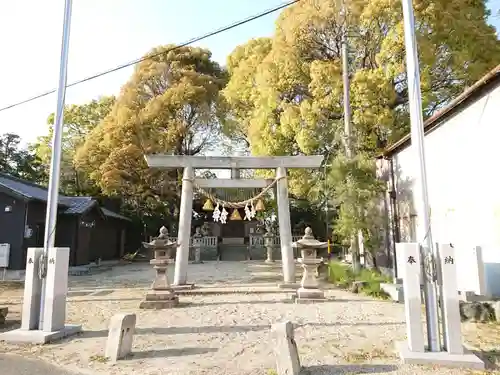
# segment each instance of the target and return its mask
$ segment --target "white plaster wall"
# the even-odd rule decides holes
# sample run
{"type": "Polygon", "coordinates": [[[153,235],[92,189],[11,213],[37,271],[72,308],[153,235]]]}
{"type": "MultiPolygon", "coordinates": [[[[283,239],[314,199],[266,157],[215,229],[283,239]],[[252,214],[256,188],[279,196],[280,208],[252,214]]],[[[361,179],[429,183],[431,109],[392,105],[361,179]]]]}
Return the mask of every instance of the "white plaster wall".
{"type": "MultiPolygon", "coordinates": [[[[481,246],[485,265],[486,293],[500,296],[500,172],[499,168],[500,162],[500,85],[491,92],[452,117],[425,137],[425,146],[428,186],[431,211],[432,242],[451,243],[458,249],[459,275],[459,290],[472,290],[478,292],[478,282],[467,266],[471,260],[472,251],[477,246],[481,246]]],[[[407,241],[415,240],[422,241],[425,231],[420,222],[418,213],[418,205],[412,205],[412,197],[418,165],[418,158],[411,146],[394,155],[394,167],[397,181],[396,186],[400,216],[405,216],[405,206],[414,207],[411,211],[418,216],[413,218],[416,229],[411,236],[401,236],[407,241]]]]}

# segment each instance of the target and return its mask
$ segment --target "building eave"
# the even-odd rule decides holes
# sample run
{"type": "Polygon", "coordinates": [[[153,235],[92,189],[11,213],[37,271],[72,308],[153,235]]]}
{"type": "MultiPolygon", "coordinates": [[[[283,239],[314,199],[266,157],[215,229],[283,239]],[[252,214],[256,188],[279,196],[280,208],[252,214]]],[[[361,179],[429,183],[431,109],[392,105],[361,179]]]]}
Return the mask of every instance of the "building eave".
{"type": "MultiPolygon", "coordinates": [[[[493,86],[500,84],[500,64],[468,88],[460,95],[450,102],[450,104],[427,119],[424,123],[424,133],[427,134],[434,130],[446,122],[445,120],[459,111],[467,103],[480,97],[483,92],[493,86]]],[[[408,134],[399,140],[386,149],[383,153],[379,155],[379,158],[386,157],[390,157],[394,154],[410,145],[411,143],[411,134],[408,134]]]]}

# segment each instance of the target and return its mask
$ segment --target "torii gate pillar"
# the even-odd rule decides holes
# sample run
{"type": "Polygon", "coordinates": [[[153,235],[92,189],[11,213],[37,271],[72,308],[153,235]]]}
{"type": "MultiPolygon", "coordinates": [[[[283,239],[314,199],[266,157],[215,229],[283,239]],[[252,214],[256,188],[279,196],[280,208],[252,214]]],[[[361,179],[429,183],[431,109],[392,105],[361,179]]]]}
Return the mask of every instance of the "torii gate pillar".
{"type": "Polygon", "coordinates": [[[281,248],[284,284],[296,284],[295,273],[295,263],[292,245],[292,237],[289,200],[288,195],[288,190],[287,173],[285,167],[278,167],[276,173],[276,177],[278,178],[277,187],[277,200],[278,212],[279,228],[281,248]]]}
{"type": "Polygon", "coordinates": [[[180,207],[178,231],[178,245],[176,253],[175,271],[173,284],[178,286],[187,284],[187,272],[189,253],[191,231],[191,227],[193,203],[193,193],[194,171],[191,166],[184,167],[182,186],[180,207]]]}

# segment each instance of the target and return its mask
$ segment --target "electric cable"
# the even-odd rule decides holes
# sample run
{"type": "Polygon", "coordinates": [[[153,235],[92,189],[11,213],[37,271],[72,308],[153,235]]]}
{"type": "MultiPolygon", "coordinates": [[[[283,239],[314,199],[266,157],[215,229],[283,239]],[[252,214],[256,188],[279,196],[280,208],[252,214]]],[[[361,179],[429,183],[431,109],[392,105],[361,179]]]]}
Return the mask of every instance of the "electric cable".
{"type": "MultiPolygon", "coordinates": [[[[95,79],[117,71],[134,65],[144,61],[149,60],[161,55],[203,40],[243,25],[288,7],[302,0],[294,0],[267,10],[258,14],[249,17],[200,36],[191,39],[175,46],[169,49],[155,54],[147,55],[129,62],[104,71],[68,84],[66,87],[72,87],[95,79]]],[[[44,97],[54,93],[58,90],[53,89],[43,93],[20,101],[1,108],[0,107],[0,112],[25,104],[44,97]]]]}

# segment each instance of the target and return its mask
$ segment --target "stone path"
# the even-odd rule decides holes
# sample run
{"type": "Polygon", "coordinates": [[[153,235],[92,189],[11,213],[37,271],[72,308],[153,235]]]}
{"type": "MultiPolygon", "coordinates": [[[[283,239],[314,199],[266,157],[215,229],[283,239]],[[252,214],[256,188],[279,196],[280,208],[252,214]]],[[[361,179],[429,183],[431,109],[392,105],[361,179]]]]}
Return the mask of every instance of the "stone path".
{"type": "MultiPolygon", "coordinates": [[[[403,305],[369,298],[338,290],[327,290],[326,295],[335,301],[308,305],[292,304],[285,299],[290,295],[274,286],[279,279],[279,264],[270,266],[257,262],[209,262],[189,267],[189,279],[206,289],[220,291],[219,295],[180,295],[182,307],[163,311],[139,310],[138,306],[153,276],[150,266],[133,264],[92,276],[70,277],[70,284],[72,288],[67,305],[67,322],[83,324],[85,332],[81,335],[46,346],[16,346],[0,342],[0,352],[17,353],[32,357],[43,358],[53,363],[91,375],[126,375],[138,373],[145,375],[268,375],[275,366],[269,339],[269,326],[277,321],[290,320],[296,325],[295,335],[302,362],[308,375],[373,373],[378,374],[427,375],[438,373],[442,375],[466,375],[469,371],[401,366],[394,350],[394,342],[405,338],[404,313],[403,305]],[[135,312],[137,316],[137,331],[134,338],[133,355],[113,366],[103,358],[109,320],[111,316],[120,312],[135,312]],[[225,293],[237,289],[239,293],[225,293]],[[260,291],[252,294],[252,289],[260,291]]],[[[500,330],[484,331],[472,324],[462,326],[467,338],[472,343],[479,337],[484,344],[487,332],[496,332],[496,336],[488,335],[489,344],[492,348],[500,342],[500,330]]],[[[15,317],[20,310],[20,291],[14,291],[10,294],[0,294],[0,303],[7,302],[15,317]]],[[[489,346],[480,346],[487,351],[489,346]]]]}
{"type": "Polygon", "coordinates": [[[55,366],[49,364],[42,360],[28,359],[18,355],[10,355],[0,354],[0,373],[3,375],[77,375],[76,373],[63,370],[55,366]]]}

